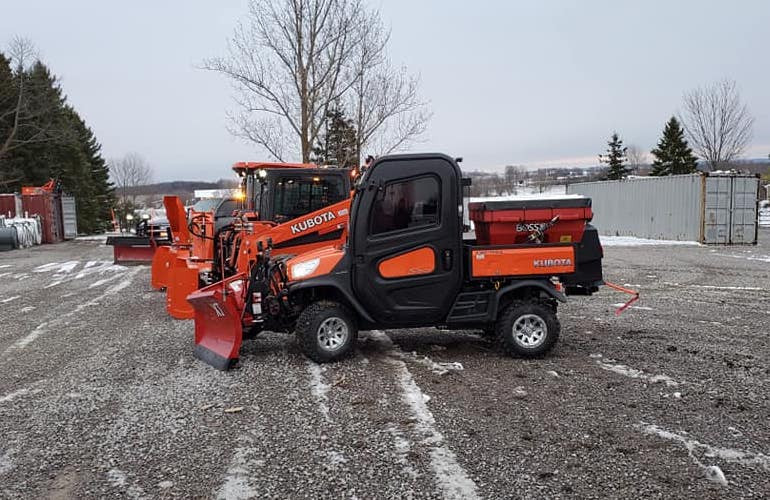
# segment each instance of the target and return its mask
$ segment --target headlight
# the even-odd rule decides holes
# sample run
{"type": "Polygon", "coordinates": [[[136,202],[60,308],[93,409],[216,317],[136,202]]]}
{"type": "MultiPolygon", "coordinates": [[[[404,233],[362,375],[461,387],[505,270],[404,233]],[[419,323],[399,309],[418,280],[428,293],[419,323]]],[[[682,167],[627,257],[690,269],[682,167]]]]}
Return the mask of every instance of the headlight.
{"type": "Polygon", "coordinates": [[[291,270],[291,274],[293,279],[300,279],[306,277],[314,272],[318,267],[320,262],[320,258],[315,258],[310,260],[302,262],[292,265],[291,270]]]}

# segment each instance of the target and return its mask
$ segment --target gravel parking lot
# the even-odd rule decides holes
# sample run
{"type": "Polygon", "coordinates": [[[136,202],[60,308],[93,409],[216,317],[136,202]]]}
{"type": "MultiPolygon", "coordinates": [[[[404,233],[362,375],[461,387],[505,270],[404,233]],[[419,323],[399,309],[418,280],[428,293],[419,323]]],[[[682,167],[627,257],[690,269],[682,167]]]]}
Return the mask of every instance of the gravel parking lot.
{"type": "Polygon", "coordinates": [[[112,266],[111,249],[96,241],[83,240],[0,254],[0,498],[250,498],[768,498],[770,494],[770,343],[770,231],[763,230],[757,247],[651,246],[605,248],[605,278],[640,290],[643,298],[620,317],[612,306],[626,298],[608,289],[590,298],[574,298],[559,310],[563,335],[551,356],[533,361],[505,357],[475,333],[431,330],[362,332],[354,359],[321,367],[305,360],[289,335],[267,333],[245,343],[239,368],[223,374],[192,358],[193,321],[175,321],[165,313],[163,295],[151,289],[149,268],[112,266]]]}

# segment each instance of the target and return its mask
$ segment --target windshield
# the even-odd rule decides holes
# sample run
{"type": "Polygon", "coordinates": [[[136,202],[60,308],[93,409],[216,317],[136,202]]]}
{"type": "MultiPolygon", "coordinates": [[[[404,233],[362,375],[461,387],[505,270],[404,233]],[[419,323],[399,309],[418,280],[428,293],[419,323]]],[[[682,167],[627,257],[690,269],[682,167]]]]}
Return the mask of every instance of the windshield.
{"type": "Polygon", "coordinates": [[[305,176],[284,176],[277,179],[275,186],[274,211],[274,219],[278,222],[293,219],[346,199],[349,195],[345,192],[343,179],[340,175],[328,176],[317,176],[307,175],[305,176]]]}
{"type": "Polygon", "coordinates": [[[212,212],[215,210],[222,200],[221,198],[210,198],[208,199],[202,199],[195,203],[192,210],[196,212],[212,212]]]}

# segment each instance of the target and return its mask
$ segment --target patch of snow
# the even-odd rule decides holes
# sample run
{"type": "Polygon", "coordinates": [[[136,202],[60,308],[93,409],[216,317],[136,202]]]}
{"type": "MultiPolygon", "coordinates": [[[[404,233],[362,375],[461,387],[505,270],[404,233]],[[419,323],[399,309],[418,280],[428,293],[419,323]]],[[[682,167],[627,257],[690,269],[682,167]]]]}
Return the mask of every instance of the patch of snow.
{"type": "MultiPolygon", "coordinates": [[[[651,311],[655,309],[649,307],[643,306],[629,306],[629,309],[633,309],[651,311]]],[[[618,308],[622,307],[626,304],[624,303],[615,303],[617,304],[612,304],[612,306],[618,308]]]]}
{"type": "Polygon", "coordinates": [[[463,371],[464,369],[463,365],[458,362],[436,362],[432,360],[427,356],[421,356],[416,353],[417,352],[405,353],[401,351],[394,350],[393,354],[406,360],[412,361],[423,366],[424,366],[437,375],[445,375],[451,371],[463,371]]]}
{"type": "Polygon", "coordinates": [[[172,487],[173,487],[174,484],[173,481],[166,480],[158,483],[158,487],[162,489],[168,489],[172,487]]]}
{"type": "Polygon", "coordinates": [[[44,286],[44,290],[45,289],[51,288],[58,285],[62,283],[62,281],[60,280],[56,280],[44,286]]]}
{"type": "Polygon", "coordinates": [[[122,276],[120,275],[122,274],[114,274],[112,276],[98,280],[90,284],[89,284],[88,288],[90,289],[101,286],[114,280],[122,276]]]}
{"type": "Polygon", "coordinates": [[[386,431],[390,433],[393,438],[397,462],[400,464],[404,473],[413,479],[416,479],[419,475],[408,459],[412,444],[396,426],[390,423],[386,428],[386,431]]]}
{"type": "Polygon", "coordinates": [[[733,290],[754,291],[762,291],[765,289],[758,287],[729,286],[704,285],[690,285],[691,287],[698,288],[706,289],[723,290],[733,290]]]}
{"type": "Polygon", "coordinates": [[[667,386],[674,387],[680,384],[666,375],[650,375],[641,370],[632,368],[622,364],[612,364],[608,361],[597,360],[596,362],[602,369],[631,378],[644,380],[654,384],[659,383],[665,383],[667,386]]]}
{"type": "Polygon", "coordinates": [[[766,470],[770,470],[770,456],[763,454],[729,448],[716,447],[699,442],[694,439],[687,437],[685,433],[680,434],[665,430],[655,425],[642,422],[639,426],[644,433],[653,435],[680,443],[687,449],[688,454],[697,465],[705,470],[707,479],[727,486],[727,480],[719,467],[714,465],[706,466],[696,455],[696,451],[701,453],[707,458],[716,458],[745,466],[761,466],[766,470]]]}
{"type": "MultiPolygon", "coordinates": [[[[426,396],[419,387],[412,376],[403,360],[391,356],[385,360],[395,368],[401,392],[402,400],[406,403],[416,422],[416,430],[422,437],[422,443],[431,448],[430,453],[431,466],[434,473],[437,485],[440,489],[445,499],[475,499],[479,498],[476,485],[458,462],[455,454],[447,447],[443,436],[436,427],[435,420],[427,405],[426,396]]],[[[384,332],[373,330],[369,336],[381,345],[393,347],[392,341],[384,332]]]]}
{"type": "Polygon", "coordinates": [[[328,406],[328,392],[331,387],[325,380],[323,374],[326,368],[313,362],[314,361],[307,360],[307,366],[310,377],[309,386],[310,384],[310,390],[317,403],[320,412],[326,421],[327,422],[331,423],[331,419],[328,406]]]}
{"type": "Polygon", "coordinates": [[[20,298],[20,296],[11,296],[11,297],[4,299],[0,300],[0,303],[8,303],[12,301],[16,300],[20,298]]]}
{"type": "Polygon", "coordinates": [[[20,396],[28,394],[31,391],[27,388],[23,388],[18,390],[17,390],[8,394],[4,396],[0,397],[0,403],[8,402],[20,396]]]}
{"type": "Polygon", "coordinates": [[[224,482],[216,493],[216,498],[220,500],[241,500],[259,497],[258,491],[251,486],[249,468],[252,462],[248,457],[256,452],[253,448],[247,447],[242,447],[236,449],[226,474],[224,482]]]}
{"type": "Polygon", "coordinates": [[[660,240],[640,238],[629,236],[610,236],[600,235],[600,242],[603,247],[626,246],[664,246],[675,245],[700,246],[698,242],[690,241],[666,240],[660,240]]]}
{"type": "Polygon", "coordinates": [[[9,276],[13,273],[9,272],[3,272],[5,273],[0,273],[0,278],[7,276],[9,276]]]}
{"type": "Polygon", "coordinates": [[[44,333],[47,322],[43,322],[34,329],[34,330],[24,337],[20,339],[6,350],[7,353],[9,349],[14,349],[24,348],[44,333]]]}
{"type": "Polygon", "coordinates": [[[338,466],[344,464],[348,462],[348,459],[341,452],[333,450],[329,450],[331,451],[327,451],[327,456],[330,464],[334,466],[338,466]]]}
{"type": "Polygon", "coordinates": [[[147,498],[141,487],[135,485],[131,485],[126,488],[127,484],[127,478],[126,473],[118,469],[111,469],[107,474],[109,482],[115,487],[124,489],[128,497],[136,500],[140,499],[147,498]]]}
{"type": "Polygon", "coordinates": [[[26,313],[35,310],[35,307],[33,306],[25,306],[19,311],[22,313],[26,313]]]}
{"type": "Polygon", "coordinates": [[[14,450],[7,450],[4,454],[0,454],[0,475],[4,474],[11,471],[15,467],[11,459],[12,455],[14,454],[14,450]]]}
{"type": "Polygon", "coordinates": [[[4,265],[0,265],[0,269],[3,269],[10,268],[13,266],[9,264],[2,264],[4,265]]]}
{"type": "Polygon", "coordinates": [[[114,236],[120,235],[120,233],[111,233],[107,234],[99,234],[83,236],[78,236],[76,239],[79,241],[106,241],[107,236],[113,235],[114,236]]]}
{"type": "Polygon", "coordinates": [[[737,255],[731,254],[715,253],[715,255],[728,257],[747,260],[751,261],[770,262],[770,256],[756,256],[758,257],[753,256],[737,255]]]}

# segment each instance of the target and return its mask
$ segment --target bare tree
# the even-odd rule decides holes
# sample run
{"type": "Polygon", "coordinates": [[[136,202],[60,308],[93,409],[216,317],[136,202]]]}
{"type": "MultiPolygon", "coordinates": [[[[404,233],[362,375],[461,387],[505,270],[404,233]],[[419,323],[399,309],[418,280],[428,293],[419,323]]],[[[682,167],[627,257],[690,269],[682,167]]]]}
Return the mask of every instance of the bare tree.
{"type": "Polygon", "coordinates": [[[330,106],[350,88],[354,81],[350,60],[354,50],[365,37],[364,9],[360,0],[250,0],[248,19],[236,28],[226,57],[211,59],[204,62],[204,68],[225,74],[232,80],[239,112],[231,114],[231,132],[257,144],[277,159],[284,160],[288,155],[297,153],[289,136],[299,139],[299,152],[303,162],[308,161],[330,106]]]}
{"type": "Polygon", "coordinates": [[[152,168],[149,164],[142,156],[137,153],[129,153],[119,159],[113,159],[108,162],[111,178],[115,186],[122,205],[126,205],[129,200],[133,204],[135,204],[137,194],[136,187],[148,184],[152,181],[152,168]]]}
{"type": "Polygon", "coordinates": [[[695,89],[684,95],[684,110],[681,118],[690,142],[700,157],[706,160],[712,170],[740,156],[746,149],[751,139],[754,119],[750,114],[746,105],[742,103],[735,81],[723,80],[712,85],[695,89]]]}
{"type": "Polygon", "coordinates": [[[390,37],[390,31],[386,30],[377,11],[367,13],[366,25],[367,32],[361,43],[355,47],[352,59],[355,76],[355,80],[350,90],[346,95],[346,107],[350,110],[357,133],[357,154],[360,161],[366,148],[368,153],[383,154],[404,149],[417,140],[425,131],[431,116],[426,103],[419,98],[419,78],[409,74],[405,67],[394,67],[387,56],[387,47],[390,37]]]}
{"type": "Polygon", "coordinates": [[[635,145],[629,145],[626,152],[626,156],[628,160],[628,164],[633,174],[639,174],[640,168],[648,164],[649,164],[649,157],[647,152],[635,145]]]}
{"type": "Polygon", "coordinates": [[[505,182],[509,189],[511,194],[517,194],[519,185],[522,184],[527,177],[527,172],[525,167],[521,166],[507,165],[505,168],[505,182]]]}

